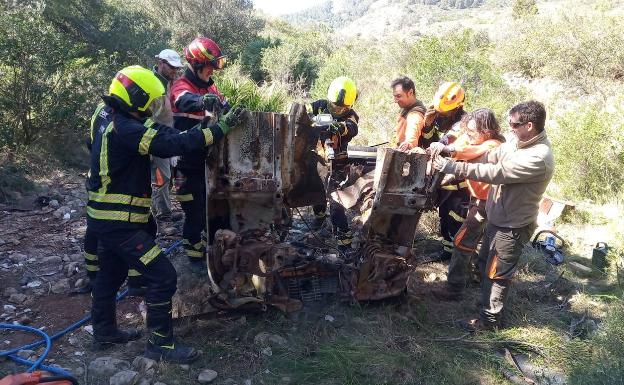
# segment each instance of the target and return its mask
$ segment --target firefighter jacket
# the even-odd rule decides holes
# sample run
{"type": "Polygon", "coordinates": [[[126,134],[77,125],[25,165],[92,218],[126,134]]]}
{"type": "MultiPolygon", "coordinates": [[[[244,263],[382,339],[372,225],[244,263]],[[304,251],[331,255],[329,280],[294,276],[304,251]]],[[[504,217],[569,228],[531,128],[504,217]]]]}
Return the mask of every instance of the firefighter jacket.
{"type": "Polygon", "coordinates": [[[397,142],[397,146],[403,143],[408,143],[412,149],[418,146],[424,124],[424,113],[426,112],[426,108],[420,100],[416,100],[415,104],[409,107],[402,109],[398,119],[397,120],[397,124],[395,129],[397,142]]]}
{"type": "MultiPolygon", "coordinates": [[[[223,95],[219,92],[212,78],[207,82],[200,79],[189,69],[187,68],[183,76],[176,80],[173,84],[170,95],[170,100],[172,108],[175,128],[181,131],[187,130],[196,125],[208,115],[203,106],[203,99],[204,95],[210,93],[216,95],[221,101],[223,105],[222,113],[226,113],[229,109],[229,106],[223,95]]],[[[177,164],[177,168],[181,170],[186,174],[203,174],[205,165],[206,150],[202,148],[186,154],[180,158],[177,164]]]]}
{"type": "Polygon", "coordinates": [[[122,111],[115,111],[101,104],[92,117],[92,134],[90,170],[86,185],[88,192],[87,217],[88,227],[97,232],[105,232],[122,228],[134,229],[146,226],[150,215],[151,191],[150,155],[166,158],[201,149],[219,140],[224,135],[218,125],[205,128],[203,123],[181,133],[176,129],[155,123],[152,119],[140,120],[122,111]]]}
{"type": "Polygon", "coordinates": [[[437,113],[431,125],[423,127],[420,141],[419,142],[419,146],[426,149],[432,143],[441,141],[450,130],[456,131],[460,130],[456,127],[466,113],[462,107],[458,112],[451,116],[443,116],[437,113]]]}
{"type": "Polygon", "coordinates": [[[550,143],[544,130],[528,141],[521,142],[517,140],[507,142],[487,152],[472,163],[448,161],[443,168],[443,172],[453,174],[459,177],[480,181],[492,184],[486,207],[489,222],[497,227],[518,228],[534,224],[537,218],[540,201],[553,175],[554,167],[554,159],[550,143]]]}
{"type": "MultiPolygon", "coordinates": [[[[333,117],[338,122],[344,122],[344,127],[343,131],[339,133],[337,149],[338,153],[346,153],[348,144],[358,133],[358,127],[359,117],[353,109],[350,109],[347,113],[341,116],[333,117]]],[[[324,99],[314,101],[311,105],[310,112],[313,116],[321,114],[330,114],[328,101],[324,99]]],[[[320,132],[320,139],[324,139],[327,134],[326,132],[320,132]]]]}

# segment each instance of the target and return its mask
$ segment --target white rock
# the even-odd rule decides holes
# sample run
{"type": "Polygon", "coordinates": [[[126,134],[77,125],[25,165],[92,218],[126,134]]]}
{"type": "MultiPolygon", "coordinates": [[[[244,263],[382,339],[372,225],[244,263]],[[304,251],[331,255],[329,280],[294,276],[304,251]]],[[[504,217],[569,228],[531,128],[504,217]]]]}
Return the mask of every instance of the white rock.
{"type": "Polygon", "coordinates": [[[70,213],[66,213],[63,215],[63,219],[65,220],[69,220],[71,217],[70,213]]]}
{"type": "Polygon", "coordinates": [[[93,335],[93,326],[91,325],[87,325],[83,327],[84,331],[91,335],[93,335]]]}
{"type": "Polygon", "coordinates": [[[132,368],[142,374],[151,377],[156,373],[157,366],[157,362],[155,360],[145,357],[141,356],[137,356],[132,363],[132,368]]]}
{"type": "Polygon", "coordinates": [[[244,381],[244,385],[252,385],[252,381],[251,379],[247,379],[244,381]]]}
{"type": "Polygon", "coordinates": [[[50,207],[55,208],[55,209],[60,207],[60,202],[59,204],[58,200],[54,199],[50,201],[48,205],[50,207]]]}
{"type": "Polygon", "coordinates": [[[271,347],[265,347],[267,348],[263,348],[261,351],[262,354],[267,356],[270,357],[272,356],[272,351],[271,347]]]}
{"type": "Polygon", "coordinates": [[[17,308],[13,305],[7,304],[8,305],[4,305],[3,308],[4,312],[9,313],[14,313],[16,309],[17,308]]]}
{"type": "Polygon", "coordinates": [[[41,286],[42,284],[42,282],[37,280],[30,282],[26,285],[29,288],[36,288],[41,286]]]}
{"type": "Polygon", "coordinates": [[[109,385],[136,385],[139,379],[139,373],[135,371],[127,370],[123,370],[113,375],[109,380],[109,385]]]}
{"type": "Polygon", "coordinates": [[[190,370],[190,365],[186,364],[181,364],[180,367],[181,370],[186,371],[190,370]]]}
{"type": "Polygon", "coordinates": [[[335,320],[335,318],[333,316],[329,315],[325,315],[324,319],[329,322],[334,322],[335,320]]]}
{"type": "Polygon", "coordinates": [[[218,374],[216,371],[210,369],[206,369],[201,371],[198,377],[198,381],[201,383],[209,383],[213,381],[213,380],[217,378],[218,374]]]}
{"type": "Polygon", "coordinates": [[[56,283],[54,283],[51,288],[51,291],[56,294],[61,294],[69,292],[70,288],[69,280],[66,278],[58,280],[56,283]]]}

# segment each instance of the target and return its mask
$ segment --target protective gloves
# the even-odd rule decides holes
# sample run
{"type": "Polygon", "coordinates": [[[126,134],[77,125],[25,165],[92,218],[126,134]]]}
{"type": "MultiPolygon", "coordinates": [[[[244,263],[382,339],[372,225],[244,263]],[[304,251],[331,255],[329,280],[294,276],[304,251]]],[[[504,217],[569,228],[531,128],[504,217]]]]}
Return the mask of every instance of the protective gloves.
{"type": "Polygon", "coordinates": [[[233,107],[226,115],[222,116],[218,123],[219,126],[224,135],[226,135],[234,128],[241,125],[246,121],[247,117],[246,111],[239,107],[233,107]]]}
{"type": "Polygon", "coordinates": [[[433,159],[434,158],[441,154],[445,149],[445,145],[443,143],[437,142],[433,142],[435,143],[431,143],[427,151],[433,159]]]}
{"type": "Polygon", "coordinates": [[[221,101],[218,96],[215,95],[210,93],[208,93],[203,96],[203,109],[207,111],[211,111],[220,110],[221,106],[221,101]]]}
{"type": "Polygon", "coordinates": [[[175,156],[170,158],[170,163],[171,167],[176,167],[179,159],[179,156],[175,156]]]}
{"type": "Polygon", "coordinates": [[[334,135],[342,136],[344,135],[346,130],[346,126],[344,122],[336,122],[329,125],[328,130],[331,134],[336,134],[334,135]]]}

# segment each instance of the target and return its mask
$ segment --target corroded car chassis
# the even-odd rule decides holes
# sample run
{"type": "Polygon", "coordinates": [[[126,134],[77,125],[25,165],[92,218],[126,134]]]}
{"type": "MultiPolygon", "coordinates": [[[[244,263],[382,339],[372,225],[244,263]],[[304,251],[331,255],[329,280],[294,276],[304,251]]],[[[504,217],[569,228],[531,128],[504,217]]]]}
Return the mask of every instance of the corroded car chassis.
{"type": "Polygon", "coordinates": [[[364,212],[364,246],[347,257],[326,245],[310,245],[300,241],[285,241],[291,224],[291,209],[325,202],[326,196],[323,181],[318,171],[320,158],[315,151],[318,135],[303,105],[293,104],[288,114],[252,112],[245,127],[231,133],[207,159],[207,223],[211,241],[207,256],[209,279],[213,296],[209,301],[212,306],[221,309],[253,308],[260,309],[273,305],[286,312],[299,310],[304,304],[335,296],[353,297],[357,300],[376,300],[398,295],[405,290],[409,267],[407,261],[383,247],[389,243],[411,246],[421,211],[433,208],[435,178],[426,176],[427,155],[401,153],[391,149],[376,150],[376,167],[373,173],[362,175],[362,164],[374,164],[375,150],[357,151],[353,167],[357,175],[331,198],[351,202],[345,205],[351,207],[360,204],[364,212]]]}

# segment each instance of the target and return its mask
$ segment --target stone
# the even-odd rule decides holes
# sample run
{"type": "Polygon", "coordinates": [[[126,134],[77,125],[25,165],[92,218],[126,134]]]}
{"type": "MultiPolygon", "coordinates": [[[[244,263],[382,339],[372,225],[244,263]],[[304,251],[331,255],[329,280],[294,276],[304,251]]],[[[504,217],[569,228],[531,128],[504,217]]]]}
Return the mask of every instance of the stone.
{"type": "Polygon", "coordinates": [[[142,377],[138,380],[137,385],[151,385],[151,380],[150,380],[147,378],[142,377]]]}
{"type": "Polygon", "coordinates": [[[50,256],[43,258],[41,261],[42,264],[46,264],[59,265],[62,263],[62,258],[59,256],[50,256]]]}
{"type": "Polygon", "coordinates": [[[70,262],[66,267],[66,271],[65,273],[67,277],[70,277],[79,272],[79,268],[81,264],[80,262],[70,262]]]}
{"type": "Polygon", "coordinates": [[[13,305],[8,304],[3,306],[3,311],[6,313],[11,314],[15,312],[16,308],[14,305],[13,305]]]}
{"type": "Polygon", "coordinates": [[[38,280],[34,280],[36,281],[32,281],[28,283],[27,283],[26,287],[31,288],[36,288],[41,286],[42,284],[42,282],[38,280]]]}
{"type": "Polygon", "coordinates": [[[272,351],[271,347],[266,347],[261,350],[261,352],[262,354],[267,356],[270,357],[272,356],[272,351]]]}
{"type": "Polygon", "coordinates": [[[74,369],[72,372],[76,377],[80,377],[84,375],[85,371],[84,367],[80,366],[75,368],[74,369]]]}
{"type": "Polygon", "coordinates": [[[252,381],[251,379],[247,379],[244,381],[244,385],[252,385],[252,381]]]}
{"type": "Polygon", "coordinates": [[[65,262],[70,262],[71,260],[69,256],[65,255],[62,257],[62,261],[65,262]]]}
{"type": "Polygon", "coordinates": [[[75,283],[74,286],[76,289],[80,289],[84,287],[88,284],[87,280],[83,278],[79,278],[75,283]]]}
{"type": "Polygon", "coordinates": [[[8,258],[12,261],[11,262],[16,264],[19,263],[24,262],[29,258],[25,255],[20,253],[14,253],[8,258]]]}
{"type": "Polygon", "coordinates": [[[17,356],[24,359],[28,359],[31,357],[36,356],[36,353],[32,350],[24,349],[26,350],[19,350],[21,351],[17,352],[17,356]]]}
{"type": "Polygon", "coordinates": [[[63,219],[65,220],[69,220],[71,217],[70,213],[66,213],[63,215],[63,219]]]}
{"type": "Polygon", "coordinates": [[[254,344],[264,347],[271,346],[275,347],[276,346],[284,346],[288,343],[286,339],[278,335],[265,332],[262,332],[254,337],[254,344]]]}
{"type": "Polygon", "coordinates": [[[56,199],[52,199],[48,204],[48,206],[56,209],[60,207],[60,203],[56,199]]]}
{"type": "Polygon", "coordinates": [[[90,376],[95,377],[101,378],[105,377],[108,378],[121,371],[126,371],[130,369],[130,364],[126,361],[111,357],[106,356],[104,357],[99,357],[94,360],[89,364],[88,369],[90,376]]]}
{"type": "Polygon", "coordinates": [[[73,253],[75,254],[71,254],[70,257],[71,260],[76,262],[80,262],[84,261],[84,254],[80,253],[73,253]]]}
{"type": "Polygon", "coordinates": [[[6,287],[8,288],[4,289],[3,294],[5,297],[9,297],[14,294],[17,294],[18,292],[19,291],[15,288],[11,287],[6,287]]]}
{"type": "Polygon", "coordinates": [[[170,236],[176,234],[178,231],[176,227],[171,226],[164,228],[163,231],[162,231],[164,235],[170,236]]]}
{"type": "Polygon", "coordinates": [[[152,385],[168,385],[162,382],[157,382],[152,385]]]}
{"type": "Polygon", "coordinates": [[[181,370],[186,371],[190,370],[190,365],[186,364],[181,364],[180,367],[181,370]]]}
{"type": "Polygon", "coordinates": [[[198,381],[201,383],[209,383],[216,379],[218,375],[219,374],[215,371],[210,369],[205,369],[200,372],[200,373],[198,377],[198,381]]]}
{"type": "Polygon", "coordinates": [[[27,297],[25,294],[17,293],[13,294],[9,297],[9,302],[18,304],[22,304],[25,300],[26,302],[27,297]]]}
{"type": "Polygon", "coordinates": [[[157,363],[155,360],[145,357],[141,356],[137,356],[132,363],[132,368],[143,375],[151,377],[156,373],[157,367],[157,363]]]}
{"type": "Polygon", "coordinates": [[[51,291],[56,294],[61,294],[66,293],[70,291],[70,284],[68,279],[64,278],[59,280],[51,286],[51,291]]]}
{"type": "Polygon", "coordinates": [[[109,380],[109,385],[136,385],[139,379],[139,373],[135,371],[129,370],[123,370],[113,375],[109,380]]]}

